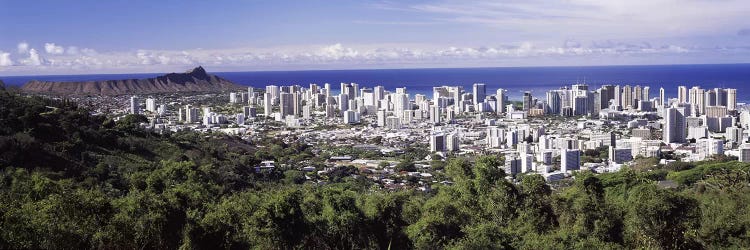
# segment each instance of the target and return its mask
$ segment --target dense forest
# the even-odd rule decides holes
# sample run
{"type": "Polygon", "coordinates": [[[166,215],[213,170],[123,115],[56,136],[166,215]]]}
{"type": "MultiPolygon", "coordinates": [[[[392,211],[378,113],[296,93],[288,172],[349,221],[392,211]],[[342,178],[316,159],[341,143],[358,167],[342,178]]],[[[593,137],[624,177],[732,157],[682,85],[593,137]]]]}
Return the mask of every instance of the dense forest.
{"type": "Polygon", "coordinates": [[[443,249],[625,249],[638,248],[661,249],[750,249],[750,165],[722,158],[705,162],[625,169],[617,173],[597,174],[581,172],[565,185],[549,186],[540,175],[520,176],[517,183],[509,182],[501,169],[502,157],[490,155],[473,158],[448,158],[443,173],[453,181],[453,185],[434,184],[430,192],[383,190],[351,169],[323,184],[310,183],[293,164],[317,157],[307,144],[274,140],[251,143],[228,135],[185,132],[157,134],[138,128],[145,116],[127,116],[116,121],[104,116],[94,116],[70,101],[21,96],[0,89],[0,248],[96,249],[287,249],[291,248],[334,249],[443,249]],[[253,171],[253,165],[268,159],[289,163],[288,167],[260,173],[253,171]]]}

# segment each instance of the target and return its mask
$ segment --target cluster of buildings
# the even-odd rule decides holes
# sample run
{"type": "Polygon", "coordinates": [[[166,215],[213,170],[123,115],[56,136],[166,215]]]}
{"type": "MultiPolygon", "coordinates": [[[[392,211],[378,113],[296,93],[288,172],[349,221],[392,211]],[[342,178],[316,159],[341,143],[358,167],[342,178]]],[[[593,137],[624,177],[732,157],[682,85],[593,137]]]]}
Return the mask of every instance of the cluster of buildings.
{"type": "MultiPolygon", "coordinates": [[[[510,103],[506,90],[501,88],[488,93],[486,84],[476,82],[468,92],[463,86],[435,86],[431,98],[421,94],[410,95],[405,87],[389,91],[382,86],[364,87],[354,83],[341,83],[337,90],[327,83],[321,86],[316,84],[283,86],[269,85],[262,89],[249,87],[247,91],[229,93],[228,107],[242,107],[236,113],[214,112],[211,107],[196,107],[183,103],[175,107],[177,112],[170,112],[165,104],[157,105],[157,101],[150,97],[145,100],[145,111],[155,115],[156,124],[166,123],[163,128],[190,126],[196,129],[228,125],[235,126],[233,133],[249,132],[255,124],[274,122],[288,128],[300,129],[298,136],[305,137],[311,128],[321,125],[336,125],[345,128],[328,136],[336,137],[336,133],[354,133],[371,137],[375,135],[392,141],[407,136],[429,147],[430,152],[438,155],[495,153],[505,155],[505,172],[511,176],[522,173],[540,173],[550,180],[563,178],[571,172],[583,168],[598,171],[614,171],[638,157],[657,157],[667,154],[673,154],[686,161],[699,161],[718,154],[734,155],[743,161],[750,161],[750,147],[745,143],[748,139],[745,128],[750,126],[750,113],[738,107],[736,89],[715,88],[710,89],[679,87],[677,98],[667,98],[663,87],[652,97],[650,86],[604,85],[592,90],[585,84],[577,84],[547,91],[545,97],[539,98],[526,91],[519,103],[510,103]],[[583,152],[607,152],[605,160],[595,156],[586,157],[583,152]]],[[[131,100],[130,112],[142,113],[140,99],[134,96],[131,100]]]]}

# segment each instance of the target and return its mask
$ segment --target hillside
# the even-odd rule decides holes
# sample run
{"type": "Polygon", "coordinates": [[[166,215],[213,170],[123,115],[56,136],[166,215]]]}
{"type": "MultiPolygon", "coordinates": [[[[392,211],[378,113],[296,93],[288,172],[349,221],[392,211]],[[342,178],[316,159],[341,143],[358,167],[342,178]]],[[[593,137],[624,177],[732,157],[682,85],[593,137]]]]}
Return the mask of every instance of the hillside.
{"type": "Polygon", "coordinates": [[[38,81],[30,81],[22,86],[22,90],[29,93],[38,93],[62,95],[111,95],[134,94],[171,93],[172,92],[202,92],[219,91],[240,89],[240,86],[232,82],[217,76],[209,74],[200,66],[190,71],[183,73],[172,73],[153,78],[141,79],[131,79],[96,81],[66,82],[38,81]]]}

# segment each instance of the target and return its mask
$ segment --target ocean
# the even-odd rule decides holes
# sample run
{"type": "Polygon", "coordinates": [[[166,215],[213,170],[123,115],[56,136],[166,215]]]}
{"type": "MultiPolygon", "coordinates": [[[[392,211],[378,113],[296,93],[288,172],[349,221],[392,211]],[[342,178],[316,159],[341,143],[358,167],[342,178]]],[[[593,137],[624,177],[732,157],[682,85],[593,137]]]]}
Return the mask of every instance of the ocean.
{"type": "MultiPolygon", "coordinates": [[[[750,103],[750,64],[708,64],[706,65],[654,65],[632,66],[592,66],[570,67],[521,67],[473,68],[405,69],[337,70],[281,71],[222,72],[210,72],[239,84],[261,88],[267,85],[297,85],[307,86],[311,83],[323,84],[330,83],[334,92],[338,92],[340,82],[356,82],[362,87],[371,87],[381,85],[392,91],[398,87],[406,87],[408,93],[432,96],[432,87],[442,85],[463,86],[466,91],[471,91],[473,82],[487,83],[487,94],[493,94],[497,88],[506,88],[511,99],[519,99],[524,91],[530,91],[533,96],[543,99],[546,91],[578,83],[587,83],[592,90],[606,84],[651,86],[650,96],[658,97],[659,88],[664,87],[668,98],[676,98],[677,86],[684,85],[689,87],[698,86],[705,88],[736,88],[738,93],[738,102],[750,103]]],[[[11,85],[21,85],[30,80],[63,81],[76,81],[145,78],[157,76],[163,74],[99,74],[97,75],[55,75],[33,76],[0,76],[0,79],[11,85]]]]}

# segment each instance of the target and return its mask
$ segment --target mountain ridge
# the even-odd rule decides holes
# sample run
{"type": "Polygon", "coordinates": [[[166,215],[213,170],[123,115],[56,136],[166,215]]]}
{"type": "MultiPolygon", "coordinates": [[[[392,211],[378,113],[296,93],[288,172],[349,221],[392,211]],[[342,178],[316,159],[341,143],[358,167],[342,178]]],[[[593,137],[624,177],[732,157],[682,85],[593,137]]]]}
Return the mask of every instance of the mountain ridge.
{"type": "Polygon", "coordinates": [[[147,94],[177,92],[203,92],[220,91],[241,89],[243,87],[230,81],[215,75],[208,74],[202,66],[199,66],[184,73],[170,73],[156,77],[141,79],[131,79],[88,81],[60,82],[52,81],[43,81],[33,80],[28,82],[21,87],[22,91],[32,93],[56,94],[61,95],[112,95],[135,94],[147,94]]]}

